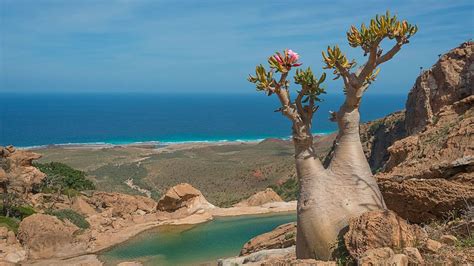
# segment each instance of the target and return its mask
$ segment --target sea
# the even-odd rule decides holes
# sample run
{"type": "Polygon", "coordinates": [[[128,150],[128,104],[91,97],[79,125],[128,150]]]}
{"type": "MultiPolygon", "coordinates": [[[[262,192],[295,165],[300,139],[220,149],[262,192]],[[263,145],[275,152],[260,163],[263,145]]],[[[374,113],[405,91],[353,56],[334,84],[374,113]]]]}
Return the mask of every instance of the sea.
{"type": "MultiPolygon", "coordinates": [[[[267,138],[288,138],[291,134],[291,123],[279,113],[274,111],[280,107],[276,97],[268,97],[261,93],[249,94],[202,94],[114,93],[0,93],[0,145],[13,145],[24,148],[58,144],[64,145],[75,144],[105,144],[118,145],[149,142],[162,144],[194,142],[257,141],[267,138]]],[[[361,105],[361,120],[368,121],[381,117],[404,108],[406,95],[365,95],[361,105]]],[[[337,110],[343,101],[345,95],[325,95],[314,118],[313,125],[313,134],[327,134],[337,130],[337,125],[328,120],[330,110],[337,110]]]]}

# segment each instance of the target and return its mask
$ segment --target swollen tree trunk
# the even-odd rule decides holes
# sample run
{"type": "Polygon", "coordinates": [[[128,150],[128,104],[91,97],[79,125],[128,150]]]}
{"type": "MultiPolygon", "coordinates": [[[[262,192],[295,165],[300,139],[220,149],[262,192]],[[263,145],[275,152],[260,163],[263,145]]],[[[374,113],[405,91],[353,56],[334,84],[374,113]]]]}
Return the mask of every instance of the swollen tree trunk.
{"type": "Polygon", "coordinates": [[[360,140],[359,131],[360,118],[357,104],[351,102],[349,98],[341,107],[336,116],[339,128],[339,132],[333,157],[326,170],[313,152],[312,143],[312,138],[301,138],[301,136],[294,136],[295,143],[297,175],[299,179],[300,189],[297,212],[297,244],[296,248],[297,258],[315,258],[325,260],[333,258],[350,219],[370,210],[385,209],[385,204],[364,154],[360,140]]]}

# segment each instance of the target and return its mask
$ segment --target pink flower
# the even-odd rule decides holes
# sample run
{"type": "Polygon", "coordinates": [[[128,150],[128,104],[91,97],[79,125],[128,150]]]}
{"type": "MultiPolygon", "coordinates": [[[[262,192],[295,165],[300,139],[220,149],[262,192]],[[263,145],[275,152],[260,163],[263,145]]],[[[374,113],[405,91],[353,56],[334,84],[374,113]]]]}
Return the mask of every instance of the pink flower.
{"type": "Polygon", "coordinates": [[[298,53],[295,52],[290,49],[288,50],[288,54],[290,58],[290,63],[295,63],[299,58],[299,57],[298,53]]]}

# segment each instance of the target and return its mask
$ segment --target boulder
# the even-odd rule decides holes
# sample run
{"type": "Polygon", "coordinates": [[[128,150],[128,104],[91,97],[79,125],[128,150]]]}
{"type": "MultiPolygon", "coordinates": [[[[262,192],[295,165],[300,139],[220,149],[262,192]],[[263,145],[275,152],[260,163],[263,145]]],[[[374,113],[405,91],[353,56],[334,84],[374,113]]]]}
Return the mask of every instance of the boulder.
{"type": "Polygon", "coordinates": [[[12,231],[8,231],[6,241],[7,245],[14,245],[18,243],[18,241],[14,232],[12,231]]]}
{"type": "Polygon", "coordinates": [[[354,258],[358,258],[364,253],[369,250],[380,248],[386,248],[401,249],[405,247],[413,247],[418,243],[424,242],[427,237],[426,233],[423,229],[416,225],[411,225],[392,211],[373,211],[367,212],[358,217],[350,219],[348,230],[344,237],[345,244],[348,251],[354,258]]]}
{"type": "Polygon", "coordinates": [[[420,253],[418,249],[413,247],[407,247],[402,250],[402,253],[406,255],[408,259],[408,263],[411,265],[423,265],[425,262],[420,253]]]}
{"type": "Polygon", "coordinates": [[[240,252],[240,256],[244,256],[261,250],[272,249],[277,249],[286,248],[291,246],[296,245],[296,222],[291,222],[293,223],[284,224],[269,232],[260,235],[253,238],[246,243],[244,245],[240,252]]]}
{"type": "Polygon", "coordinates": [[[101,212],[107,209],[112,209],[112,216],[126,218],[140,210],[146,213],[150,213],[155,212],[157,204],[153,199],[142,196],[122,194],[120,193],[98,192],[94,192],[90,198],[83,198],[94,210],[98,210],[101,212]]]}
{"type": "Polygon", "coordinates": [[[276,249],[262,250],[245,256],[222,259],[218,260],[218,265],[223,266],[229,266],[246,264],[253,265],[261,265],[266,261],[272,259],[282,259],[286,257],[294,256],[295,252],[295,246],[294,246],[283,249],[276,249]]]}
{"type": "Polygon", "coordinates": [[[85,249],[85,243],[75,240],[75,233],[78,232],[79,228],[68,222],[64,222],[58,219],[57,217],[43,214],[34,214],[24,219],[20,224],[18,231],[18,238],[22,245],[27,249],[29,259],[37,259],[61,257],[74,255],[83,252],[85,249]]]}
{"type": "Polygon", "coordinates": [[[423,249],[428,252],[433,253],[437,253],[439,250],[443,245],[443,244],[435,240],[429,239],[428,239],[425,244],[424,248],[423,249]]]}
{"type": "Polygon", "coordinates": [[[395,254],[393,250],[387,247],[383,247],[385,248],[380,248],[368,250],[362,254],[358,260],[358,264],[363,266],[368,265],[392,265],[403,266],[408,265],[408,261],[409,261],[407,256],[403,254],[395,254]]]}
{"type": "Polygon", "coordinates": [[[9,230],[8,229],[7,227],[1,226],[0,227],[0,239],[7,239],[9,230]]]}
{"type": "Polygon", "coordinates": [[[89,204],[83,196],[77,196],[72,200],[72,204],[71,209],[85,216],[90,216],[96,214],[98,214],[97,213],[93,207],[89,204]]]}
{"type": "Polygon", "coordinates": [[[276,202],[282,202],[283,200],[273,189],[269,188],[268,188],[263,191],[258,192],[247,199],[240,202],[234,205],[234,206],[238,207],[253,206],[259,206],[263,205],[267,203],[276,202]]]}
{"type": "Polygon", "coordinates": [[[0,173],[0,180],[9,180],[9,189],[18,193],[27,193],[32,191],[33,186],[42,182],[46,175],[32,165],[32,161],[41,158],[41,155],[30,151],[22,150],[17,150],[12,146],[4,147],[0,146],[0,165],[2,170],[0,173]]]}
{"type": "Polygon", "coordinates": [[[5,254],[4,259],[7,263],[12,263],[16,264],[27,259],[27,254],[25,250],[21,248],[18,249],[5,254]]]}
{"type": "Polygon", "coordinates": [[[189,184],[185,183],[182,183],[172,187],[162,196],[158,202],[157,207],[158,211],[171,212],[175,212],[179,211],[191,214],[203,209],[215,208],[215,206],[209,203],[204,197],[200,191],[193,187],[189,184]]]}
{"type": "Polygon", "coordinates": [[[448,245],[455,245],[458,241],[458,240],[455,236],[451,235],[442,235],[440,238],[440,242],[448,245]]]}

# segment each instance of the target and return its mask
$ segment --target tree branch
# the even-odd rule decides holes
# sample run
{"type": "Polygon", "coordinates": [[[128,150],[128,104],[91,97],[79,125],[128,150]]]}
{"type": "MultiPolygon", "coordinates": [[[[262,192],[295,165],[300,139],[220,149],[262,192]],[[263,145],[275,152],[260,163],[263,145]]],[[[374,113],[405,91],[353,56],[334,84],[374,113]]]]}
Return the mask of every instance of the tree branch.
{"type": "Polygon", "coordinates": [[[346,87],[350,86],[350,85],[352,81],[351,77],[351,73],[345,68],[340,65],[337,61],[335,65],[336,67],[343,79],[344,83],[344,84],[346,87]]]}
{"type": "Polygon", "coordinates": [[[393,58],[394,55],[401,50],[403,43],[402,41],[397,40],[397,42],[388,52],[381,56],[376,60],[376,66],[377,66],[393,58]]]}
{"type": "Polygon", "coordinates": [[[301,120],[301,118],[296,110],[291,105],[291,99],[289,93],[287,89],[282,90],[282,88],[285,84],[288,73],[283,73],[280,78],[279,82],[276,85],[274,92],[278,97],[282,106],[280,109],[283,114],[284,115],[292,121],[296,123],[297,122],[301,120]]]}
{"type": "Polygon", "coordinates": [[[366,77],[375,69],[376,65],[378,48],[380,41],[376,41],[373,45],[369,51],[369,57],[367,61],[362,68],[359,75],[357,75],[360,84],[364,84],[362,83],[364,82],[366,77]]]}
{"type": "Polygon", "coordinates": [[[305,94],[308,90],[307,86],[302,86],[302,89],[299,93],[295,101],[298,111],[298,112],[305,122],[306,121],[308,120],[308,116],[305,111],[302,105],[302,99],[305,94]]]}

